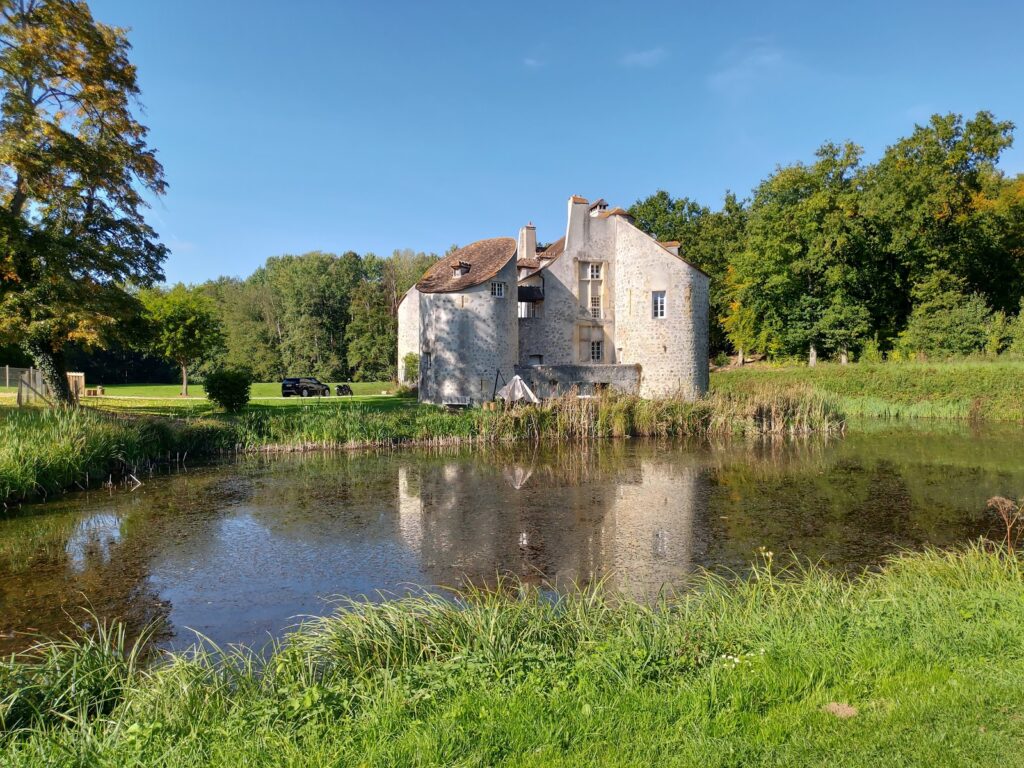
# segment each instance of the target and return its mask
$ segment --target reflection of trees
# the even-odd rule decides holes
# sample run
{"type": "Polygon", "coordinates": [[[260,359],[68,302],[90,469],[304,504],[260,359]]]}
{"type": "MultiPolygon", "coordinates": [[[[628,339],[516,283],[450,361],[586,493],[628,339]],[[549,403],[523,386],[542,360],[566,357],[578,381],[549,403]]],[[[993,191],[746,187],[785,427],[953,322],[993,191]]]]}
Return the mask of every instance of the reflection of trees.
{"type": "Polygon", "coordinates": [[[792,549],[804,558],[854,568],[876,562],[895,550],[931,544],[939,546],[956,545],[988,531],[983,511],[986,498],[1020,486],[1024,455],[1018,436],[1010,442],[992,433],[976,434],[962,430],[924,433],[891,429],[852,435],[840,441],[792,441],[716,451],[708,456],[715,478],[715,490],[706,512],[713,535],[709,561],[741,568],[761,545],[782,553],[792,549]]]}
{"type": "Polygon", "coordinates": [[[238,489],[214,471],[206,470],[184,474],[146,484],[135,493],[95,491],[26,509],[25,513],[0,522],[0,651],[8,652],[27,645],[26,632],[50,635],[70,631],[75,624],[87,621],[86,609],[104,620],[122,619],[132,634],[153,621],[167,622],[170,607],[154,592],[148,581],[152,560],[161,553],[168,542],[181,537],[182,510],[188,510],[189,534],[201,539],[206,526],[238,489]]]}
{"type": "MultiPolygon", "coordinates": [[[[87,603],[102,617],[123,616],[135,629],[155,617],[186,624],[198,615],[230,637],[237,620],[284,624],[320,595],[394,590],[407,583],[458,585],[465,579],[486,583],[502,572],[561,585],[604,578],[635,593],[649,593],[665,582],[679,582],[696,564],[745,568],[759,545],[842,566],[872,563],[899,547],[955,544],[989,530],[983,503],[991,495],[1019,496],[1024,485],[1024,448],[1017,431],[1002,434],[955,432],[922,435],[889,430],[855,435],[839,441],[733,441],[715,445],[614,440],[587,444],[531,445],[248,457],[229,467],[204,469],[149,482],[134,493],[90,493],[57,501],[0,522],[0,634],[33,627],[51,634],[70,625],[65,612],[87,603]],[[177,611],[160,600],[174,599],[177,611]]],[[[0,651],[25,644],[23,640],[0,637],[0,651]]]]}

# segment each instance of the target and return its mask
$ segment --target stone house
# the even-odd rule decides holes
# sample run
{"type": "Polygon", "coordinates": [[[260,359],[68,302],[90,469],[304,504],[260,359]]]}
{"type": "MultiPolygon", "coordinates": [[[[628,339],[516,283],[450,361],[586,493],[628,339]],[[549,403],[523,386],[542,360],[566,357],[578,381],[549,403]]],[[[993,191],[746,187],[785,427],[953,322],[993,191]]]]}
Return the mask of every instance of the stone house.
{"type": "Polygon", "coordinates": [[[535,228],[529,224],[520,230],[518,238],[493,238],[462,247],[433,266],[400,303],[398,351],[400,381],[407,378],[403,360],[410,353],[419,354],[418,394],[424,403],[479,402],[493,399],[495,390],[515,374],[520,374],[541,398],[576,388],[587,394],[607,386],[646,397],[682,396],[695,399],[708,388],[708,275],[680,256],[677,243],[661,243],[637,228],[624,210],[575,196],[569,199],[565,236],[545,247],[538,247],[535,228]]]}

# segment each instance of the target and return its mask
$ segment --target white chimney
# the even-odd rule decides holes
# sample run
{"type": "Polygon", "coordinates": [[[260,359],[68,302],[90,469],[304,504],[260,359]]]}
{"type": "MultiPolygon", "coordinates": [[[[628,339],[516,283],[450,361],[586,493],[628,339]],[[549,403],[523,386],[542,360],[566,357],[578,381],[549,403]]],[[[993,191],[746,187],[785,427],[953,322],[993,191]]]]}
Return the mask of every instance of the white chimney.
{"type": "Polygon", "coordinates": [[[586,229],[589,222],[588,208],[590,203],[585,198],[575,195],[568,200],[568,219],[565,246],[565,251],[570,252],[582,246],[586,238],[586,229]]]}
{"type": "Polygon", "coordinates": [[[535,226],[531,222],[520,229],[517,247],[517,260],[528,259],[534,259],[536,256],[536,247],[537,243],[535,226]]]}

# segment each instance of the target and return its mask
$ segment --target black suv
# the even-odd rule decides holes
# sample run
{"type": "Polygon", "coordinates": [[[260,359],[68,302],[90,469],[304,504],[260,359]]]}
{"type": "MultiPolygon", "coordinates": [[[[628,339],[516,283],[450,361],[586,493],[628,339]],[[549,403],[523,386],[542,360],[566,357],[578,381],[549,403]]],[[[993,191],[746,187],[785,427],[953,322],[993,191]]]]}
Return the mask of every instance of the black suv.
{"type": "Polygon", "coordinates": [[[330,390],[329,386],[312,377],[304,378],[286,378],[282,380],[281,389],[281,393],[283,397],[288,397],[294,395],[305,397],[316,396],[330,396],[330,390]]]}

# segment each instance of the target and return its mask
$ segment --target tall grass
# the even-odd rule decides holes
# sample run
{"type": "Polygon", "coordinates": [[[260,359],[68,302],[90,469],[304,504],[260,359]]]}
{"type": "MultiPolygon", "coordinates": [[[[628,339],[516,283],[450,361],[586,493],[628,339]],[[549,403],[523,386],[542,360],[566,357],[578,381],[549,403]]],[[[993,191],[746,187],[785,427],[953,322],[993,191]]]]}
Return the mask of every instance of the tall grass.
{"type": "Polygon", "coordinates": [[[781,389],[796,387],[813,391],[834,399],[847,416],[898,419],[967,419],[999,421],[1024,421],[1024,362],[999,359],[995,361],[965,361],[926,363],[858,363],[845,366],[827,363],[811,368],[805,366],[759,367],[719,371],[712,374],[712,390],[740,395],[765,386],[781,389]]]}
{"type": "Polygon", "coordinates": [[[0,666],[0,762],[13,766],[59,764],[196,765],[713,765],[1015,765],[1024,736],[1019,692],[1024,679],[1024,657],[1019,640],[1024,621],[1024,576],[1019,559],[978,545],[956,552],[928,552],[896,558],[882,570],[847,580],[815,567],[778,570],[769,552],[748,578],[728,581],[706,574],[695,578],[692,591],[647,605],[596,589],[550,598],[516,582],[450,599],[431,594],[379,604],[349,604],[334,615],[310,621],[265,653],[202,647],[146,667],[111,634],[43,645],[0,666]]]}
{"type": "Polygon", "coordinates": [[[179,418],[92,410],[5,410],[0,413],[0,501],[9,502],[91,484],[111,476],[127,474],[150,462],[185,457],[197,458],[225,451],[313,450],[415,444],[493,443],[518,440],[587,440],[611,437],[666,437],[841,432],[845,422],[834,401],[807,391],[774,391],[763,389],[743,395],[715,394],[692,403],[683,399],[647,400],[625,395],[582,400],[571,395],[532,406],[453,412],[430,406],[352,405],[345,407],[321,407],[315,404],[286,409],[252,408],[235,417],[224,415],[179,418]]]}
{"type": "Polygon", "coordinates": [[[43,496],[64,489],[87,486],[110,477],[136,471],[146,463],[193,451],[201,453],[232,444],[222,425],[190,420],[171,420],[154,417],[132,417],[100,413],[87,409],[3,409],[0,413],[0,501],[5,502],[22,498],[43,496]]]}

